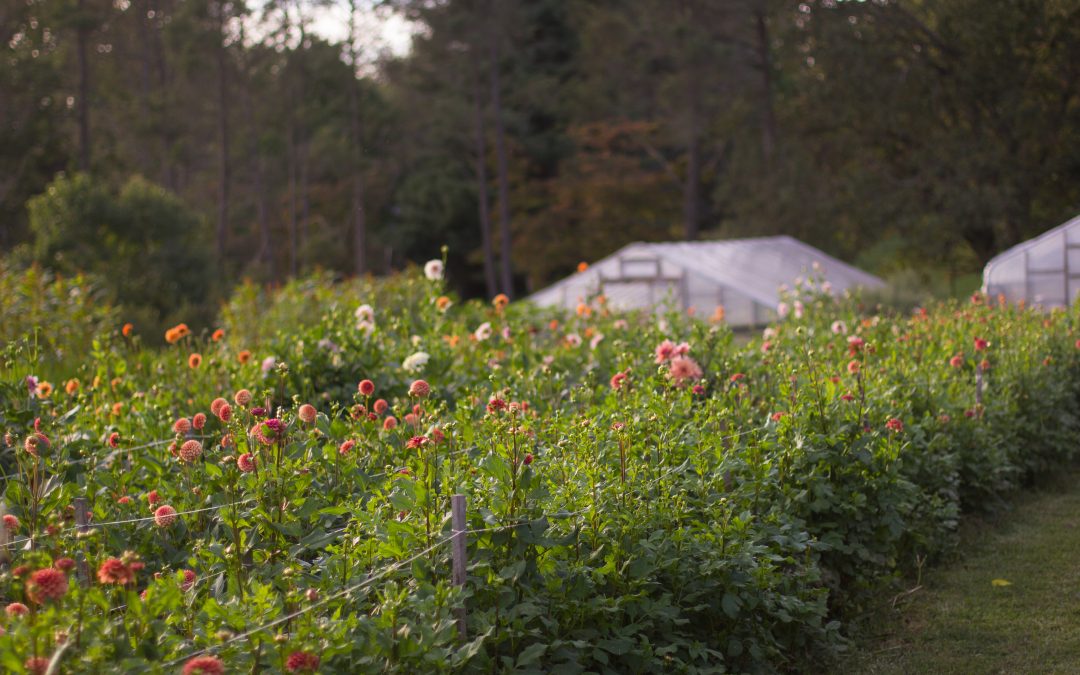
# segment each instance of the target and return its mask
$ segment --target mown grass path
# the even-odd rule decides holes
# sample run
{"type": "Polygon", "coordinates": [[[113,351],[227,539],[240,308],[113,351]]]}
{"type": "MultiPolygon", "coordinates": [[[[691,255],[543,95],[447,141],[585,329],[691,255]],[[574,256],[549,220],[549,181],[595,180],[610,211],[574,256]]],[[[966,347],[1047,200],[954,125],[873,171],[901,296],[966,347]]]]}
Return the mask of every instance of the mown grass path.
{"type": "Polygon", "coordinates": [[[1014,509],[994,519],[966,523],[960,559],[925,572],[922,589],[897,602],[898,609],[874,632],[878,634],[840,664],[839,671],[854,673],[1080,673],[1080,472],[1068,472],[1048,486],[1017,498],[1014,509]]]}

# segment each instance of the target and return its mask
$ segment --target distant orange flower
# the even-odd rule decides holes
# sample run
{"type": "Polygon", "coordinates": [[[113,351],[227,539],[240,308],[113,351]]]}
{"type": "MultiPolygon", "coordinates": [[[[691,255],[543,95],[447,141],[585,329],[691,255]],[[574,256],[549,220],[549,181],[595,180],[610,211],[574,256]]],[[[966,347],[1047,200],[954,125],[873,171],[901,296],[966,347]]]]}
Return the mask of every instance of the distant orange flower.
{"type": "Polygon", "coordinates": [[[197,353],[193,353],[189,356],[188,363],[189,367],[193,369],[197,369],[202,363],[202,358],[201,354],[197,353]]]}
{"type": "Polygon", "coordinates": [[[552,319],[549,323],[548,325],[549,329],[554,331],[554,330],[558,329],[559,325],[559,323],[557,319],[552,319]]]}
{"type": "Polygon", "coordinates": [[[41,381],[37,387],[37,396],[40,398],[48,398],[51,394],[53,392],[54,388],[52,384],[46,381],[41,381]]]}
{"type": "Polygon", "coordinates": [[[111,409],[111,416],[120,416],[123,410],[123,403],[118,402],[114,403],[111,409]]]}
{"type": "Polygon", "coordinates": [[[592,309],[588,305],[584,303],[578,303],[576,308],[576,312],[579,317],[587,318],[591,317],[592,313],[592,309]]]}
{"type": "Polygon", "coordinates": [[[225,334],[223,329],[219,328],[212,333],[211,337],[212,341],[217,342],[223,338],[225,334]]]}
{"type": "Polygon", "coordinates": [[[249,362],[252,358],[252,353],[248,350],[243,350],[238,353],[237,358],[241,364],[245,364],[249,362]]]}
{"type": "Polygon", "coordinates": [[[725,309],[723,305],[717,305],[710,319],[711,323],[720,323],[724,321],[725,317],[725,309]]]}
{"type": "Polygon", "coordinates": [[[437,310],[441,312],[445,312],[449,308],[452,303],[449,297],[445,296],[440,296],[436,299],[435,303],[437,310]]]}
{"type": "Polygon", "coordinates": [[[500,293],[493,298],[492,303],[495,309],[500,312],[507,306],[509,302],[509,298],[506,294],[500,293]]]}
{"type": "Polygon", "coordinates": [[[452,349],[457,346],[460,340],[460,336],[456,335],[443,335],[442,337],[443,341],[447,343],[452,349]]]}
{"type": "Polygon", "coordinates": [[[78,390],[80,386],[80,383],[78,379],[69,379],[65,385],[65,390],[68,395],[74,395],[78,390]]]}
{"type": "Polygon", "coordinates": [[[580,272],[585,272],[589,267],[588,263],[584,261],[578,263],[577,268],[577,272],[582,273],[580,272]]]}
{"type": "Polygon", "coordinates": [[[133,334],[134,326],[131,322],[124,324],[121,331],[124,337],[129,337],[133,334]]]}
{"type": "Polygon", "coordinates": [[[181,323],[167,330],[165,335],[166,341],[172,344],[178,341],[191,333],[190,329],[185,323],[181,323]]]}

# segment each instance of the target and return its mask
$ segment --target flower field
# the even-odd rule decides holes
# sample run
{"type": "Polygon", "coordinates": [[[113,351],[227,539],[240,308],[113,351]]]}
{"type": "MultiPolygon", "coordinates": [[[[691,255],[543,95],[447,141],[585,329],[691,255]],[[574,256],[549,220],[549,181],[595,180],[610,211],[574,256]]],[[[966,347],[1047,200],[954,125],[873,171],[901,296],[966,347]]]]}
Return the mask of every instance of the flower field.
{"type": "Polygon", "coordinates": [[[333,283],[316,276],[271,292],[247,284],[236,290],[213,330],[170,329],[164,347],[58,280],[9,281],[3,319],[33,315],[38,335],[6,335],[0,391],[4,515],[0,667],[9,672],[568,672],[625,673],[791,671],[822,663],[844,642],[844,622],[900,574],[948,551],[960,513],[991,507],[1030,478],[1073,460],[1077,446],[1080,358],[1077,312],[1040,313],[981,296],[900,317],[874,314],[851,300],[833,300],[809,281],[792,290],[781,322],[748,339],[734,336],[708,307],[697,316],[614,314],[596,297],[567,317],[504,301],[462,303],[445,295],[439,265],[388,280],[333,283]],[[451,496],[466,496],[465,585],[453,584],[451,496]],[[88,337],[70,325],[91,311],[100,330],[88,337]]]}

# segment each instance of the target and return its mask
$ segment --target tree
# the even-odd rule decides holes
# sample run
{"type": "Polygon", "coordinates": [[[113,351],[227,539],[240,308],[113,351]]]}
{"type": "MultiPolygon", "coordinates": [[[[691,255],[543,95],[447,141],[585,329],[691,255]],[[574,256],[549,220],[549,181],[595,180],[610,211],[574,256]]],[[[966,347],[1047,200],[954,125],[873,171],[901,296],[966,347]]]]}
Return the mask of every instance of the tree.
{"type": "Polygon", "coordinates": [[[112,299],[156,329],[176,320],[209,321],[213,311],[210,301],[217,291],[210,241],[204,222],[177,197],[141,178],[132,178],[117,192],[86,174],[77,174],[70,177],[60,176],[46,191],[29,201],[30,225],[33,235],[32,250],[35,261],[51,269],[68,274],[84,271],[99,275],[104,281],[112,299]]]}

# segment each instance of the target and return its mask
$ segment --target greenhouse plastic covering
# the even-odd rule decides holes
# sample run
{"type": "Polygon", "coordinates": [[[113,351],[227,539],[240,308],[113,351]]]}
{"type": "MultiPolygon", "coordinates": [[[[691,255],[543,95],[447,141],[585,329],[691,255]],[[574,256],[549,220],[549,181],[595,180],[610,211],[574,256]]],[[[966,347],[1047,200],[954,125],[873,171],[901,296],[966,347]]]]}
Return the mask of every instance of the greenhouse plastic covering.
{"type": "Polygon", "coordinates": [[[1047,308],[1060,307],[1072,304],[1080,293],[1080,215],[1038,237],[1020,244],[1000,254],[989,261],[984,270],[983,279],[983,291],[992,296],[1003,295],[1008,301],[1014,303],[1022,302],[1047,308]]]}
{"type": "Polygon", "coordinates": [[[774,318],[783,286],[792,287],[800,277],[825,282],[834,294],[855,287],[877,288],[884,285],[881,280],[788,236],[776,236],[735,240],[630,244],[592,266],[532,295],[529,299],[538,305],[571,308],[602,293],[611,308],[620,310],[670,306],[685,310],[693,307],[702,317],[711,315],[722,306],[725,321],[734,326],[760,325],[774,318]]]}

